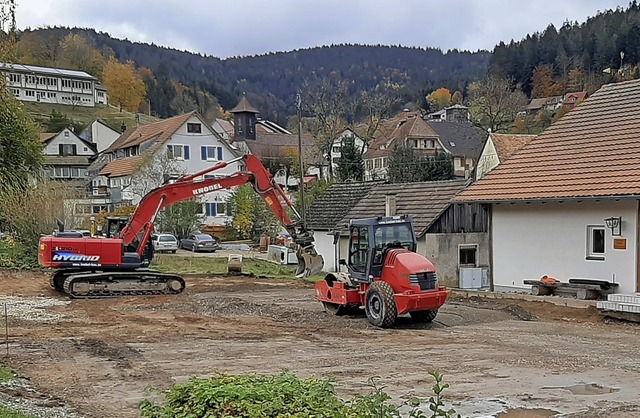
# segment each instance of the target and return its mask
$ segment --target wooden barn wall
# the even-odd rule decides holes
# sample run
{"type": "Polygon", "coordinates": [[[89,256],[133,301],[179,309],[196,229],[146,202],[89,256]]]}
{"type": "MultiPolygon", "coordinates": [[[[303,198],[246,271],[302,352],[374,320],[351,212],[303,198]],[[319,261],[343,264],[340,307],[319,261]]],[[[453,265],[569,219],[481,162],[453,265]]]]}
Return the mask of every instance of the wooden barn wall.
{"type": "Polygon", "coordinates": [[[451,204],[444,213],[428,228],[427,233],[454,233],[477,232],[483,233],[488,231],[488,210],[484,205],[476,203],[465,203],[461,204],[451,204]]]}

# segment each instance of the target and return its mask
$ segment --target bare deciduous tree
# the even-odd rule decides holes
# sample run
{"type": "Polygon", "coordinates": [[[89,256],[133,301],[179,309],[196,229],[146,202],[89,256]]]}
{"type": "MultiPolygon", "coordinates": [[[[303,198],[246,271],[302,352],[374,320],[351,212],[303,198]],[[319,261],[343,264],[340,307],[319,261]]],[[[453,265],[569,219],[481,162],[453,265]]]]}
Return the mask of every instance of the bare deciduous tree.
{"type": "Polygon", "coordinates": [[[348,116],[353,114],[353,105],[349,98],[349,87],[346,81],[330,78],[323,78],[304,82],[301,89],[302,107],[315,118],[315,123],[310,126],[318,148],[328,163],[330,177],[334,177],[331,162],[331,148],[335,139],[347,126],[346,120],[348,116]]]}
{"type": "Polygon", "coordinates": [[[487,75],[481,80],[471,83],[468,88],[469,103],[474,124],[486,130],[489,129],[493,132],[507,131],[512,125],[518,113],[524,109],[528,102],[526,95],[522,92],[518,86],[515,86],[513,80],[493,75],[487,75]]]}
{"type": "Polygon", "coordinates": [[[358,111],[359,110],[363,117],[359,125],[354,126],[354,131],[364,143],[364,146],[360,149],[362,155],[376,136],[381,123],[392,115],[394,108],[398,101],[398,96],[395,91],[382,85],[378,85],[371,90],[362,92],[358,111]]]}
{"type": "Polygon", "coordinates": [[[131,179],[130,185],[126,188],[126,192],[128,192],[139,199],[141,199],[152,190],[166,183],[169,179],[179,177],[185,173],[184,169],[180,166],[176,160],[172,159],[167,151],[161,150],[156,153],[150,153],[142,156],[131,179]]]}

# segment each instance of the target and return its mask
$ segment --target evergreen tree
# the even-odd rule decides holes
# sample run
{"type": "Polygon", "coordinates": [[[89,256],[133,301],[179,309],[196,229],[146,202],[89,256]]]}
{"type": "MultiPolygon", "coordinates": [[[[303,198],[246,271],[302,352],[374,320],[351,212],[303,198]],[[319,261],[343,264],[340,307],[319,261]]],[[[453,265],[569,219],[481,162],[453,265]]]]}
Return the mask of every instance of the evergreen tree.
{"type": "Polygon", "coordinates": [[[423,181],[427,181],[450,180],[454,178],[454,169],[451,155],[441,152],[432,157],[428,157],[426,160],[424,173],[426,174],[423,181]]]}
{"type": "Polygon", "coordinates": [[[337,165],[337,172],[338,178],[342,181],[352,180],[353,181],[362,181],[364,177],[364,161],[362,155],[355,142],[355,139],[351,134],[342,140],[341,155],[337,165]]]}
{"type": "Polygon", "coordinates": [[[389,182],[394,183],[404,183],[421,181],[421,173],[420,160],[413,148],[402,146],[396,146],[389,158],[387,172],[389,182]]]}

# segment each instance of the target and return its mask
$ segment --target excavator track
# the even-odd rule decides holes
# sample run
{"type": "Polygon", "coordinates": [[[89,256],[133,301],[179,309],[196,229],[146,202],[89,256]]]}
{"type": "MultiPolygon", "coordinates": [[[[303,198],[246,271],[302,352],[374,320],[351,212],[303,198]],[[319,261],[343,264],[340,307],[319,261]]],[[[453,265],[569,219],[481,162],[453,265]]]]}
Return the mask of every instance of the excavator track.
{"type": "Polygon", "coordinates": [[[74,273],[67,275],[60,290],[74,298],[101,298],[131,296],[177,294],[181,293],[185,288],[186,284],[183,278],[174,274],[140,270],[126,272],[106,272],[74,273]]]}

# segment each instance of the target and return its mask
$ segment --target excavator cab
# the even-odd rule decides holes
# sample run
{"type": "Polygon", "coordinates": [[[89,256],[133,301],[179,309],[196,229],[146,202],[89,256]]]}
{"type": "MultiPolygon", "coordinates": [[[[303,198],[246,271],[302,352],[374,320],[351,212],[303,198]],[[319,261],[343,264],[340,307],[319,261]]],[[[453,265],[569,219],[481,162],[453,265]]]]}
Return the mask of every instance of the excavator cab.
{"type": "Polygon", "coordinates": [[[129,218],[125,217],[106,217],[107,222],[105,236],[108,238],[114,238],[118,236],[121,230],[125,227],[129,220],[129,218]]]}

